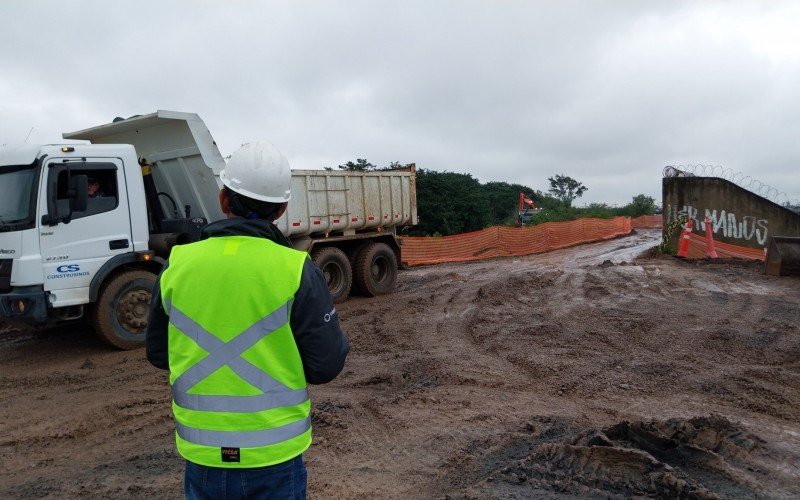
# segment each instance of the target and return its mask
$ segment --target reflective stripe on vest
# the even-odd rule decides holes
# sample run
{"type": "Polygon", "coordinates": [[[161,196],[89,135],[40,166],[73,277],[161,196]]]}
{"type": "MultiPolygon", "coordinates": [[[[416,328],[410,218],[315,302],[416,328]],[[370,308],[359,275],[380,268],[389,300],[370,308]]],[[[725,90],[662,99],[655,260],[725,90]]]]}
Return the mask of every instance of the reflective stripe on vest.
{"type": "Polygon", "coordinates": [[[188,427],[176,421],[177,432],[180,437],[187,441],[208,446],[221,447],[236,447],[241,448],[266,446],[282,442],[301,435],[310,429],[312,419],[308,418],[275,428],[257,431],[234,432],[228,431],[213,431],[188,427]]]}
{"type": "MultiPolygon", "coordinates": [[[[226,343],[210,333],[167,300],[166,303],[171,324],[193,340],[209,354],[180,375],[172,384],[173,400],[177,405],[190,410],[248,413],[301,404],[309,399],[307,388],[293,390],[276,380],[268,373],[241,357],[244,352],[288,322],[292,303],[291,299],[283,305],[265,317],[259,320],[226,343]],[[240,377],[264,393],[259,395],[241,396],[189,394],[190,389],[223,366],[227,366],[240,377]]],[[[279,427],[256,431],[216,431],[195,428],[176,422],[178,435],[186,441],[207,446],[250,447],[265,446],[281,442],[298,436],[309,430],[311,421],[310,417],[279,427]]]]}

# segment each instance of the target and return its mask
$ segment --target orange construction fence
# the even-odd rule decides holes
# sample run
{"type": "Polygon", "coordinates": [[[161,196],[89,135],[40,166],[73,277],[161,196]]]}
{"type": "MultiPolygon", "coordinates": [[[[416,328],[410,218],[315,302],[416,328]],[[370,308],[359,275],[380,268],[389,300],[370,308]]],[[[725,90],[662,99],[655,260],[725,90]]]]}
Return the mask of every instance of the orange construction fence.
{"type": "Polygon", "coordinates": [[[402,237],[403,262],[414,265],[470,261],[495,257],[524,255],[544,252],[580,244],[609,239],[630,233],[632,229],[630,217],[616,217],[611,219],[586,218],[563,222],[550,222],[528,227],[512,227],[496,226],[473,232],[441,237],[402,237]]]}
{"type": "Polygon", "coordinates": [[[661,228],[663,225],[663,215],[646,215],[630,219],[633,228],[661,228]]]}
{"type": "MultiPolygon", "coordinates": [[[[737,258],[757,260],[765,260],[765,249],[745,247],[728,243],[718,241],[714,241],[716,252],[719,258],[737,258]]],[[[708,247],[705,235],[692,232],[689,235],[689,243],[687,259],[702,259],[707,258],[707,249],[708,247]]]]}

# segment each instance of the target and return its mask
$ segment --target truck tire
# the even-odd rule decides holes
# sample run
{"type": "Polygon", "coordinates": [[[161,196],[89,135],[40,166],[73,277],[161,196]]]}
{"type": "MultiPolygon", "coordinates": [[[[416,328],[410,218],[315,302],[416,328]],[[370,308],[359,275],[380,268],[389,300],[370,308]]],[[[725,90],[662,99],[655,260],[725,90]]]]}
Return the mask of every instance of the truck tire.
{"type": "Polygon", "coordinates": [[[384,243],[371,243],[364,246],[358,253],[355,259],[354,271],[354,280],[361,293],[369,297],[385,294],[391,292],[395,286],[397,275],[397,259],[391,248],[384,243]]]}
{"type": "Polygon", "coordinates": [[[104,341],[120,349],[133,349],[144,345],[151,293],[156,280],[156,275],[150,272],[139,270],[125,270],[111,278],[101,289],[96,303],[92,310],[91,317],[91,323],[99,337],[104,341]]]}
{"type": "Polygon", "coordinates": [[[345,300],[350,292],[353,280],[352,268],[348,259],[344,252],[338,248],[334,247],[324,247],[315,251],[312,256],[315,263],[322,272],[328,286],[329,291],[334,302],[337,303],[345,300]]]}
{"type": "Polygon", "coordinates": [[[357,259],[361,252],[370,243],[365,243],[367,244],[362,244],[351,250],[347,254],[349,260],[353,271],[354,277],[350,293],[352,295],[365,295],[365,293],[360,287],[355,277],[355,271],[357,264],[357,259]]]}

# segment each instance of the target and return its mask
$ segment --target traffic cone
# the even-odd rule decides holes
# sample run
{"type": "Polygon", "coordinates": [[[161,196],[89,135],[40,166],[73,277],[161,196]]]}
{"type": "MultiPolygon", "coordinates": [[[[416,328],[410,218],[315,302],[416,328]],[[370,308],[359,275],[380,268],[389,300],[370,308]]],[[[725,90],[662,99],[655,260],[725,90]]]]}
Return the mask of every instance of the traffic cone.
{"type": "Polygon", "coordinates": [[[719,257],[715,249],[715,244],[713,238],[713,232],[711,222],[708,216],[705,219],[705,229],[707,248],[707,254],[709,258],[715,259],[719,257]]]}
{"type": "Polygon", "coordinates": [[[690,234],[693,230],[693,219],[688,219],[688,228],[682,230],[680,237],[679,246],[677,256],[683,258],[687,258],[689,246],[690,234]]]}

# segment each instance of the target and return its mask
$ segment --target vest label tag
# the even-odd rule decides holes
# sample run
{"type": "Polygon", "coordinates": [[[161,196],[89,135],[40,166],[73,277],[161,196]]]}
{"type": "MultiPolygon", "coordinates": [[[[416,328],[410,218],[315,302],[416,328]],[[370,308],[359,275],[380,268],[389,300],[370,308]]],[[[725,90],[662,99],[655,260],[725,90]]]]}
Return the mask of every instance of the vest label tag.
{"type": "Polygon", "coordinates": [[[240,448],[233,448],[221,447],[221,458],[222,462],[233,462],[240,463],[240,448]]]}

